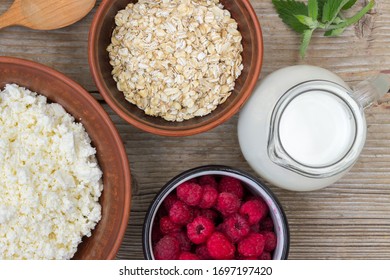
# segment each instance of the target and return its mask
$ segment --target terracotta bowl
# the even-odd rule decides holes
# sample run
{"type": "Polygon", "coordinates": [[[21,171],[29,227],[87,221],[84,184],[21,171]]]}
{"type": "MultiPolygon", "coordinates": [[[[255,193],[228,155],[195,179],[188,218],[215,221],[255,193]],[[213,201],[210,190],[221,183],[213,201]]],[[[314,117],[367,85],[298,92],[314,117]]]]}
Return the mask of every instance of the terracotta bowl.
{"type": "Polygon", "coordinates": [[[243,53],[242,53],[244,69],[241,75],[236,81],[235,89],[226,102],[220,105],[211,113],[203,117],[199,117],[182,122],[170,122],[158,117],[148,116],[140,109],[126,101],[122,92],[117,89],[116,83],[111,75],[112,67],[109,62],[109,57],[106,48],[110,44],[112,32],[115,26],[114,18],[118,11],[125,8],[129,2],[136,2],[136,0],[107,0],[102,2],[96,13],[91,26],[89,37],[89,61],[92,74],[98,89],[111,108],[127,122],[145,131],[166,136],[184,136],[191,135],[207,131],[221,124],[229,119],[240,109],[251,94],[259,76],[261,68],[263,51],[261,30],[259,22],[249,0],[220,0],[224,7],[230,11],[233,18],[238,22],[239,30],[243,37],[243,53]]]}
{"type": "Polygon", "coordinates": [[[34,62],[13,58],[0,56],[0,89],[4,89],[5,84],[14,83],[46,96],[48,100],[62,105],[67,111],[83,124],[92,141],[92,145],[97,149],[97,158],[103,173],[104,188],[100,201],[102,208],[102,218],[93,231],[91,237],[83,239],[73,259],[114,259],[122,241],[128,222],[130,210],[131,188],[130,172],[126,153],[120,137],[114,125],[105,111],[94,98],[79,85],[62,74],[52,69],[34,62]]]}

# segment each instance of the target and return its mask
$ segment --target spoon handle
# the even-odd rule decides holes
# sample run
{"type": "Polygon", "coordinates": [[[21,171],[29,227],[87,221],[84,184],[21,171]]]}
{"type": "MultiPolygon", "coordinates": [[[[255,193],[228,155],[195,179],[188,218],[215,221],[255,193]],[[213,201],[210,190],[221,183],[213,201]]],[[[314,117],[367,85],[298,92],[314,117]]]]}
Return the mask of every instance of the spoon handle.
{"type": "Polygon", "coordinates": [[[0,15],[0,29],[10,26],[15,25],[17,25],[20,18],[20,6],[19,1],[15,1],[12,5],[7,11],[0,15]]]}
{"type": "Polygon", "coordinates": [[[1,29],[5,27],[9,26],[13,24],[11,21],[12,17],[11,18],[9,11],[8,13],[9,9],[8,11],[1,15],[0,18],[0,29],[1,29]]]}

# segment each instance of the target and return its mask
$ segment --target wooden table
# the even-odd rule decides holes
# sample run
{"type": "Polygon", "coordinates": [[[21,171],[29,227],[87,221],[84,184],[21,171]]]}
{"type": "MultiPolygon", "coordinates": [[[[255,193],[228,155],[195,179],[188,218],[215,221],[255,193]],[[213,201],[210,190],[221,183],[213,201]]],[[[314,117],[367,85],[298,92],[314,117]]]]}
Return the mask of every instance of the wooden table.
{"type": "MultiPolygon", "coordinates": [[[[223,164],[232,166],[255,174],[242,156],[237,139],[237,116],[220,126],[206,133],[184,138],[171,138],[152,135],[139,130],[126,123],[109,108],[98,93],[89,71],[87,53],[87,39],[90,24],[97,7],[81,21],[69,27],[53,31],[34,31],[19,27],[13,27],[0,30],[0,55],[20,57],[45,64],[64,73],[79,83],[98,99],[110,115],[121,135],[129,158],[133,181],[132,188],[133,196],[129,224],[117,259],[143,259],[141,235],[144,216],[149,204],[161,186],[178,173],[193,167],[209,164],[223,164]]],[[[367,110],[368,135],[366,145],[359,160],[349,174],[335,184],[319,191],[303,193],[286,191],[267,184],[281,201],[289,221],[291,234],[290,259],[390,259],[390,96],[386,96],[380,103],[367,110]]],[[[341,37],[327,38],[316,32],[305,60],[299,58],[299,37],[285,26],[276,14],[270,0],[251,0],[261,23],[264,40],[264,60],[261,78],[278,68],[296,64],[310,64],[324,67],[340,75],[344,80],[352,85],[380,71],[390,69],[390,0],[377,0],[376,8],[357,26],[349,28],[341,37]]],[[[12,0],[0,0],[0,13],[11,4],[12,0]]]]}

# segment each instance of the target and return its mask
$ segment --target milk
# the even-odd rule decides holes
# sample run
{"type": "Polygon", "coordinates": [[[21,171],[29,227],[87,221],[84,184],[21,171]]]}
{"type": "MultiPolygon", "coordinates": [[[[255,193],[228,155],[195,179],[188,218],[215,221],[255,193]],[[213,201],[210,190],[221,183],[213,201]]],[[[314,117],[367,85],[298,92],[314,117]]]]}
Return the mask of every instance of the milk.
{"type": "Polygon", "coordinates": [[[296,191],[308,191],[321,189],[334,183],[346,174],[352,167],[357,160],[364,146],[367,130],[364,109],[390,90],[390,76],[382,73],[356,85],[353,90],[337,75],[323,68],[307,65],[298,65],[280,69],[268,75],[256,86],[252,95],[241,111],[238,122],[238,136],[240,147],[244,157],[255,172],[273,185],[286,189],[296,191]]]}
{"type": "Polygon", "coordinates": [[[279,126],[279,135],[282,146],[286,152],[293,159],[304,165],[315,167],[319,167],[331,165],[340,160],[345,156],[351,147],[355,138],[356,128],[355,121],[350,109],[346,103],[334,94],[323,91],[310,91],[299,95],[292,100],[284,110],[281,116],[279,126]]]}
{"type": "Polygon", "coordinates": [[[293,191],[308,191],[321,189],[334,183],[347,173],[356,161],[364,145],[366,134],[366,124],[362,108],[355,100],[355,96],[351,96],[352,91],[342,79],[333,73],[325,69],[313,66],[300,65],[285,68],[275,71],[262,80],[256,87],[251,97],[240,112],[238,123],[238,135],[240,147],[244,157],[255,172],[267,181],[276,186],[293,191]]]}

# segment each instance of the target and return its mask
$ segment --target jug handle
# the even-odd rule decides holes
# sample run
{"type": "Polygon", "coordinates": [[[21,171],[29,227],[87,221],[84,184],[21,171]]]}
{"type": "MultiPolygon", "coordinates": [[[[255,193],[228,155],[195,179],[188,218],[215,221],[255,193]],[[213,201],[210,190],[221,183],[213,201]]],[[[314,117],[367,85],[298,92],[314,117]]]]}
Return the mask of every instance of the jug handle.
{"type": "Polygon", "coordinates": [[[378,100],[388,92],[390,88],[390,76],[383,73],[378,74],[378,75],[361,82],[354,87],[352,94],[354,98],[364,109],[368,107],[378,100]]]}

